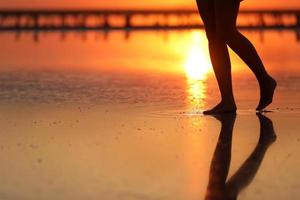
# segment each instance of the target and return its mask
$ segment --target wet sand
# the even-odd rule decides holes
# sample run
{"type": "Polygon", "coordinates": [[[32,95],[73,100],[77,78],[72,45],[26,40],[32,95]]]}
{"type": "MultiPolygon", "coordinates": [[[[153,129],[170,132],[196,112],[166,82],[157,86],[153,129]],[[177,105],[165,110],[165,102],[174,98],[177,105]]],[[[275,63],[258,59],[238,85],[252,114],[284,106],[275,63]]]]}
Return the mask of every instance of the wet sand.
{"type": "MultiPolygon", "coordinates": [[[[274,133],[268,120],[259,121],[254,109],[258,101],[258,91],[257,84],[249,72],[242,72],[238,70],[234,72],[235,94],[239,109],[233,129],[229,128],[232,121],[221,122],[214,117],[201,115],[201,111],[215,104],[218,99],[218,92],[213,75],[209,73],[199,80],[195,80],[183,73],[159,72],[148,73],[146,65],[144,70],[134,72],[129,69],[108,71],[102,64],[97,70],[90,68],[84,70],[76,67],[62,70],[57,67],[52,69],[35,66],[20,68],[21,64],[16,61],[14,67],[0,69],[0,125],[1,129],[0,152],[0,198],[4,200],[9,199],[63,199],[145,200],[150,199],[198,200],[208,198],[210,193],[217,194],[222,184],[218,174],[226,173],[229,163],[227,159],[231,156],[227,182],[232,176],[239,177],[236,185],[230,184],[240,200],[265,199],[288,199],[295,200],[300,199],[299,184],[300,173],[298,156],[300,149],[300,129],[298,124],[300,119],[300,73],[291,65],[299,63],[296,52],[286,61],[291,70],[285,72],[274,63],[275,58],[266,56],[266,63],[279,83],[274,102],[265,116],[272,121],[274,133]]],[[[12,61],[5,60],[6,64],[13,66],[12,61]]],[[[265,53],[262,45],[260,50],[265,53]]]]}
{"type": "MultiPolygon", "coordinates": [[[[150,89],[151,93],[145,96],[142,87],[125,85],[127,89],[110,87],[110,91],[92,95],[87,90],[82,97],[78,97],[76,90],[67,90],[57,94],[49,92],[58,90],[53,83],[54,89],[42,90],[38,94],[31,88],[35,94],[29,95],[26,85],[22,84],[22,90],[27,91],[23,97],[19,90],[15,93],[6,91],[6,96],[14,99],[2,99],[0,120],[1,128],[0,157],[1,199],[126,199],[204,199],[209,178],[209,171],[221,128],[220,122],[214,118],[201,115],[200,102],[192,96],[184,99],[183,89],[150,89]]],[[[272,112],[266,114],[273,122],[277,140],[267,150],[256,174],[245,189],[239,195],[239,199],[296,199],[300,198],[298,178],[300,174],[298,157],[300,137],[298,124],[300,117],[299,107],[290,107],[274,102],[271,108],[272,112]]],[[[229,177],[237,171],[254,149],[259,139],[260,125],[252,105],[256,102],[255,96],[245,102],[241,102],[239,111],[233,131],[232,154],[229,177]]],[[[292,98],[289,105],[297,103],[292,98]]],[[[205,102],[215,102],[213,98],[205,102]]],[[[243,96],[238,91],[237,96],[243,96]]]]}
{"type": "MultiPolygon", "coordinates": [[[[144,109],[133,106],[96,106],[92,108],[79,108],[74,106],[57,108],[45,106],[35,106],[27,107],[19,105],[1,107],[0,121],[1,127],[0,159],[1,195],[1,199],[136,199],[204,199],[208,182],[210,165],[220,132],[220,122],[213,118],[200,115],[185,115],[179,113],[161,117],[154,116],[144,109]]],[[[256,174],[245,189],[239,194],[239,199],[299,199],[299,161],[298,157],[300,137],[298,124],[300,117],[299,113],[288,112],[284,113],[276,112],[266,114],[273,122],[277,140],[268,149],[256,174]]],[[[235,173],[252,152],[258,141],[260,132],[258,119],[254,113],[238,114],[233,132],[232,155],[229,176],[235,173]]]]}

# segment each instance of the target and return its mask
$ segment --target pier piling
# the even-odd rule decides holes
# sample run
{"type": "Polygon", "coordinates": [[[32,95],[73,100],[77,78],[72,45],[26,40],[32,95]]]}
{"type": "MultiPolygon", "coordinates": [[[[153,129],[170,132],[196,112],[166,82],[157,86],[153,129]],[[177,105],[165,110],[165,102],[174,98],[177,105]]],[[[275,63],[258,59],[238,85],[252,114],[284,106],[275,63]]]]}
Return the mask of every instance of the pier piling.
{"type": "Polygon", "coordinates": [[[295,26],[300,27],[300,14],[299,12],[296,16],[297,25],[295,26]]]}
{"type": "Polygon", "coordinates": [[[131,20],[132,16],[130,14],[126,14],[128,15],[125,15],[125,28],[128,29],[132,27],[131,20]]]}

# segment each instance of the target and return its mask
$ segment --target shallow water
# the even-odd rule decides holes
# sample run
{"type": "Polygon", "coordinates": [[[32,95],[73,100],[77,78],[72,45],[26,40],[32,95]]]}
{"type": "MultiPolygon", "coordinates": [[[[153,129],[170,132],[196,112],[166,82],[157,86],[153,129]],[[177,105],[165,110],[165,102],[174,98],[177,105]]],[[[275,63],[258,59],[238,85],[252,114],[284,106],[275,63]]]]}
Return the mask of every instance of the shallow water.
{"type": "MultiPolygon", "coordinates": [[[[0,96],[1,102],[46,103],[56,104],[67,103],[84,103],[94,105],[106,103],[124,103],[132,104],[141,103],[144,107],[153,106],[163,107],[165,109],[171,108],[184,109],[188,107],[192,109],[201,109],[215,104],[219,97],[218,90],[209,59],[205,34],[201,31],[192,31],[188,32],[133,32],[128,40],[124,39],[123,32],[111,32],[106,40],[101,39],[101,33],[67,33],[64,40],[60,40],[60,33],[41,34],[39,42],[33,42],[30,33],[23,33],[17,41],[14,35],[9,33],[2,33],[0,39],[2,44],[0,70],[0,96]],[[81,40],[80,36],[86,39],[81,40]]],[[[268,31],[260,34],[256,32],[248,32],[244,33],[254,42],[269,72],[276,78],[279,83],[277,95],[271,109],[278,108],[282,109],[286,108],[299,109],[299,102],[300,72],[298,68],[299,62],[300,43],[296,41],[295,32],[282,32],[268,31]]],[[[255,79],[248,68],[231,51],[232,58],[234,86],[237,102],[241,109],[253,109],[256,105],[259,93],[255,79]]]]}
{"type": "MultiPolygon", "coordinates": [[[[217,103],[219,96],[218,89],[210,66],[204,33],[200,31],[187,31],[185,32],[132,32],[127,40],[123,32],[113,32],[105,36],[102,32],[76,33],[65,34],[63,41],[60,33],[49,33],[40,35],[38,43],[33,41],[31,33],[23,34],[18,40],[13,33],[0,33],[0,68],[0,124],[1,128],[0,155],[0,199],[129,199],[204,199],[209,181],[210,167],[215,165],[212,161],[221,128],[220,122],[214,118],[201,115],[201,111],[217,103]]],[[[240,60],[232,53],[233,74],[235,95],[239,110],[233,131],[231,161],[228,179],[237,171],[256,147],[258,153],[251,165],[259,165],[255,171],[243,171],[243,177],[238,185],[243,186],[238,199],[299,199],[299,145],[300,139],[298,122],[300,118],[300,74],[299,67],[300,45],[297,41],[294,32],[271,32],[263,32],[263,36],[256,32],[245,33],[254,43],[261,55],[268,70],[277,80],[279,86],[273,103],[268,110],[273,111],[265,114],[273,123],[277,140],[270,146],[263,142],[258,143],[260,133],[267,135],[272,132],[266,125],[268,121],[259,122],[254,110],[259,97],[258,86],[252,74],[240,60]]],[[[225,121],[223,128],[231,123],[225,121]]],[[[232,131],[226,129],[227,136],[232,131]]]]}

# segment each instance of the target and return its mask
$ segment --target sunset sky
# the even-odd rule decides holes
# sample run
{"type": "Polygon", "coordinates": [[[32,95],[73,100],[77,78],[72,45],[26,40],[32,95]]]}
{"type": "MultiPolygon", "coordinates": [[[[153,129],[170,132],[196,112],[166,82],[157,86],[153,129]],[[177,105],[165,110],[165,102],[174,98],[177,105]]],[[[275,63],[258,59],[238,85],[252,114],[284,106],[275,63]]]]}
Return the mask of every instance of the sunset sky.
{"type": "MultiPolygon", "coordinates": [[[[63,7],[78,7],[82,8],[91,7],[119,7],[123,8],[128,7],[139,7],[137,8],[144,7],[191,7],[195,6],[195,0],[166,0],[162,1],[154,0],[113,0],[109,1],[105,0],[0,0],[0,8],[10,8],[19,7],[23,8],[25,7],[29,8],[44,7],[54,7],[58,8],[63,7]]],[[[245,0],[242,4],[243,9],[244,8],[300,8],[300,0],[245,0]]]]}

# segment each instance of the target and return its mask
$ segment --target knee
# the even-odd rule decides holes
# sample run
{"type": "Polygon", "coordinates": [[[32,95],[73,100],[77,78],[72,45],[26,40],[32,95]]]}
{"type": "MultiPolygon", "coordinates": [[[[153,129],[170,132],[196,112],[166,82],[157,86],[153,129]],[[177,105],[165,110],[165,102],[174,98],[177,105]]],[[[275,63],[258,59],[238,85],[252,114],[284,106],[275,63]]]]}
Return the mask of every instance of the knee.
{"type": "Polygon", "coordinates": [[[240,33],[239,32],[236,27],[226,27],[220,26],[222,27],[218,27],[215,29],[206,29],[206,36],[210,44],[218,43],[225,43],[229,45],[230,45],[236,41],[240,33]]]}
{"type": "Polygon", "coordinates": [[[219,29],[211,30],[206,30],[206,35],[209,42],[210,43],[218,43],[220,42],[229,44],[230,43],[235,40],[237,32],[237,30],[236,29],[224,28],[217,28],[219,29]]]}
{"type": "Polygon", "coordinates": [[[206,30],[206,36],[208,40],[209,43],[215,43],[219,41],[219,37],[217,31],[215,30],[206,30]]]}
{"type": "Polygon", "coordinates": [[[217,36],[219,40],[221,40],[226,43],[229,44],[233,43],[236,39],[239,33],[237,29],[234,27],[219,27],[221,28],[217,28],[217,36]]]}

